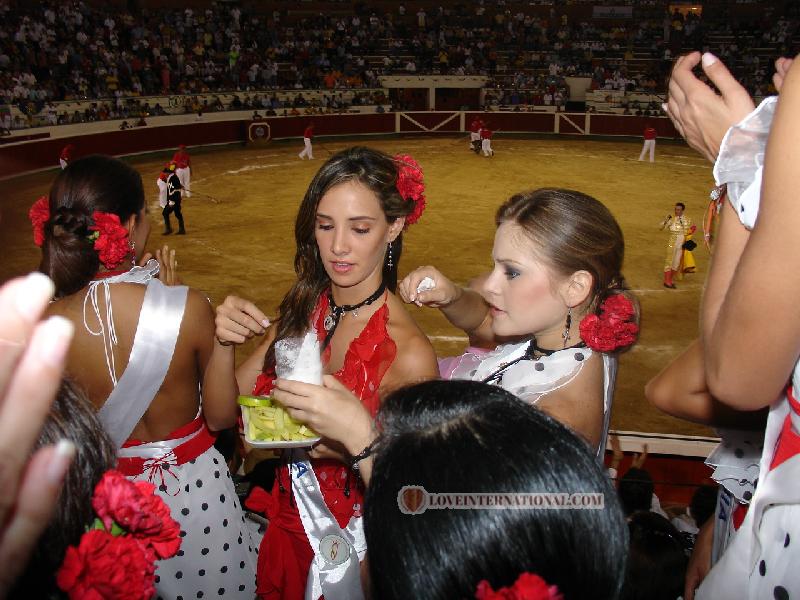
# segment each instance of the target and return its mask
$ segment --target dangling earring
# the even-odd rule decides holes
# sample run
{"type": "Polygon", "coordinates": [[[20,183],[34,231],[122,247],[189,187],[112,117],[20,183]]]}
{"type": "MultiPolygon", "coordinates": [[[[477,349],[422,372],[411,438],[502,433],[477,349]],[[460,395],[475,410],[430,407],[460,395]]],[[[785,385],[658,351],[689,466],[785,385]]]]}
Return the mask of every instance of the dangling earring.
{"type": "Polygon", "coordinates": [[[391,270],[394,266],[392,254],[392,242],[388,242],[387,257],[387,267],[391,270]]]}
{"type": "Polygon", "coordinates": [[[131,258],[132,266],[136,266],[136,260],[135,243],[133,240],[129,240],[129,245],[131,253],[131,258]]]}
{"type": "Polygon", "coordinates": [[[562,335],[563,341],[563,347],[566,348],[571,336],[570,331],[572,319],[571,314],[571,307],[568,307],[568,312],[566,318],[565,327],[564,331],[562,335]]]}

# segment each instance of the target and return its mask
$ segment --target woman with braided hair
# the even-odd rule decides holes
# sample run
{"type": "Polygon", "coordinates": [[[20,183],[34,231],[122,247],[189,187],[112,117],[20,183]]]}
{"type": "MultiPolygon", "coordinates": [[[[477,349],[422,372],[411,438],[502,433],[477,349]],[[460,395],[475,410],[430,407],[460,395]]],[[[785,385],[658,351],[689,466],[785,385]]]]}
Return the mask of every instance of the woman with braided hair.
{"type": "Polygon", "coordinates": [[[56,294],[48,312],[68,319],[75,325],[75,335],[67,360],[66,372],[84,389],[119,454],[118,469],[131,479],[152,481],[181,527],[182,546],[176,557],[157,562],[156,589],[162,598],[199,597],[223,594],[227,598],[252,598],[255,587],[255,545],[251,542],[229,473],[221,455],[213,448],[214,432],[235,425],[238,406],[209,381],[207,366],[213,351],[213,312],[207,299],[198,292],[175,284],[175,256],[165,247],[157,253],[158,261],[141,257],[150,231],[140,174],[118,159],[92,155],[72,162],[56,179],[48,197],[41,198],[30,211],[35,241],[43,249],[40,269],[55,282],[56,294]]]}
{"type": "Polygon", "coordinates": [[[621,271],[624,253],[623,233],[610,211],[596,199],[576,191],[546,188],[514,195],[496,211],[497,229],[493,253],[494,270],[487,276],[480,291],[458,287],[432,266],[420,267],[407,276],[398,287],[404,301],[439,308],[450,322],[469,334],[474,346],[492,347],[510,338],[516,342],[499,345],[490,353],[466,352],[446,375],[452,379],[470,379],[498,385],[547,412],[583,436],[601,459],[605,448],[616,373],[616,354],[635,343],[638,333],[638,309],[634,299],[627,294],[621,271]]]}
{"type": "MultiPolygon", "coordinates": [[[[324,405],[343,397],[350,401],[349,410],[369,420],[377,411],[382,392],[405,384],[437,376],[434,349],[394,295],[404,228],[417,220],[425,207],[421,169],[409,155],[392,157],[372,149],[354,146],[331,157],[315,175],[300,206],[295,225],[297,280],[281,302],[277,323],[273,326],[253,303],[231,296],[217,309],[217,349],[228,354],[216,377],[244,393],[271,395],[280,401],[297,396],[324,405]],[[275,341],[302,335],[313,330],[322,348],[323,386],[275,379],[275,341]],[[264,336],[261,345],[234,373],[234,347],[254,336],[264,336]]],[[[359,564],[365,550],[361,512],[363,488],[346,464],[352,459],[344,444],[324,439],[307,452],[296,450],[286,453],[271,494],[262,493],[260,501],[270,521],[259,555],[258,590],[259,598],[317,598],[357,600],[361,595],[359,564]],[[324,539],[335,535],[338,555],[346,560],[331,564],[320,548],[324,539]]],[[[342,437],[353,447],[363,443],[360,432],[345,429],[342,437]]]]}

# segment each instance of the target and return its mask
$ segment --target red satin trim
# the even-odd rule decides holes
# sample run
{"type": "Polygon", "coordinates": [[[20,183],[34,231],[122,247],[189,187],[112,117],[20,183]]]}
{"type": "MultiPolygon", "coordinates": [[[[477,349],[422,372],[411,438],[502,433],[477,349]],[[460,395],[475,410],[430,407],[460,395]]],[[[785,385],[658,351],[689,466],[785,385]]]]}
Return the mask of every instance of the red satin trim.
{"type": "MultiPolygon", "coordinates": [[[[175,430],[166,437],[164,441],[181,438],[199,431],[200,433],[184,443],[178,446],[172,451],[177,465],[181,465],[200,456],[214,444],[217,435],[211,432],[207,427],[202,416],[175,430]]],[[[117,469],[127,476],[132,477],[142,474],[145,470],[144,464],[147,459],[139,457],[119,457],[117,469]]],[[[125,448],[138,446],[148,443],[130,439],[122,446],[125,448]]]]}
{"type": "MultiPolygon", "coordinates": [[[[774,456],[770,465],[770,470],[774,469],[787,460],[800,453],[800,435],[793,430],[792,423],[791,414],[787,414],[784,421],[782,429],[779,435],[774,456]]],[[[791,410],[800,415],[800,404],[794,396],[791,385],[787,387],[786,394],[791,410]]]]}

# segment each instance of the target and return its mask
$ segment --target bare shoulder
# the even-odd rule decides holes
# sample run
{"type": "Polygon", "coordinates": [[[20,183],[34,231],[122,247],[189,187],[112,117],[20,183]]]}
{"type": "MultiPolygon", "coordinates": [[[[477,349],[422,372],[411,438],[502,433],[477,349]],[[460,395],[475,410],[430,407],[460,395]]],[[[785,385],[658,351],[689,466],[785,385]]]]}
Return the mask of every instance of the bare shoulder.
{"type": "Polygon", "coordinates": [[[406,311],[402,303],[393,296],[389,297],[389,320],[387,326],[389,335],[394,341],[397,347],[397,354],[391,370],[392,374],[413,380],[417,380],[438,377],[438,366],[434,349],[430,341],[411,316],[406,311]]]}

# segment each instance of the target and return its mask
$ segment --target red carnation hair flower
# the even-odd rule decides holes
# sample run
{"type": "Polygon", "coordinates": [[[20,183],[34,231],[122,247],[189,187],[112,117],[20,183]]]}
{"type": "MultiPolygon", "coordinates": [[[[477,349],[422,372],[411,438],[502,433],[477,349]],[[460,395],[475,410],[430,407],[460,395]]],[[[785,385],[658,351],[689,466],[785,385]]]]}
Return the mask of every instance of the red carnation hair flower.
{"type": "Polygon", "coordinates": [[[399,154],[393,157],[397,167],[398,174],[396,186],[401,196],[404,200],[414,202],[414,208],[411,213],[406,216],[405,227],[415,224],[420,218],[425,209],[426,202],[424,193],[425,189],[423,173],[421,168],[414,158],[407,154],[399,154]]]}
{"type": "Polygon", "coordinates": [[[119,265],[130,253],[131,249],[128,238],[128,232],[122,225],[117,214],[94,211],[92,216],[95,224],[88,229],[92,231],[96,231],[97,235],[92,235],[90,239],[94,239],[94,248],[98,253],[101,263],[108,269],[112,269],[119,265]]]}
{"type": "Polygon", "coordinates": [[[623,294],[614,294],[605,300],[600,306],[600,313],[588,315],[582,319],[579,328],[581,337],[588,347],[598,352],[609,353],[632,345],[637,340],[639,328],[635,321],[635,307],[629,298],[623,294]]]}
{"type": "Polygon", "coordinates": [[[475,596],[476,600],[563,600],[563,596],[558,590],[557,586],[550,586],[544,579],[537,575],[523,572],[512,586],[493,590],[491,586],[487,580],[482,580],[478,585],[475,596]]]}
{"type": "Polygon", "coordinates": [[[49,200],[48,196],[41,196],[32,206],[29,211],[29,218],[32,224],[34,241],[37,246],[41,247],[44,241],[44,225],[50,219],[49,200]]]}

